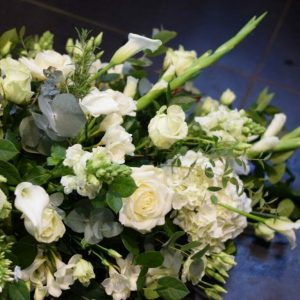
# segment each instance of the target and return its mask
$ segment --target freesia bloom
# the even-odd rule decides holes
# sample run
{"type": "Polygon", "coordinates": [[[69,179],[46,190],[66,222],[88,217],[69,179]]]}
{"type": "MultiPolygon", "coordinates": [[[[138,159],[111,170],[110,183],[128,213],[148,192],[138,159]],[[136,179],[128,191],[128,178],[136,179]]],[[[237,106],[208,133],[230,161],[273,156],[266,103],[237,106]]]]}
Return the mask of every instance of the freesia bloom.
{"type": "Polygon", "coordinates": [[[279,142],[279,138],[274,136],[265,136],[267,137],[262,137],[259,141],[254,144],[253,145],[250,149],[251,152],[265,152],[273,149],[279,142]]]}
{"type": "Polygon", "coordinates": [[[132,264],[132,256],[129,255],[125,260],[120,258],[116,260],[120,271],[117,271],[115,267],[109,266],[109,278],[107,278],[101,283],[104,288],[106,293],[112,296],[113,300],[123,300],[127,299],[130,295],[131,291],[137,291],[137,281],[141,268],[137,265],[132,264]]]}
{"type": "Polygon", "coordinates": [[[299,229],[300,227],[300,220],[293,222],[289,219],[285,217],[279,217],[277,218],[272,218],[266,219],[264,223],[258,223],[255,228],[255,233],[256,235],[261,237],[266,240],[269,241],[274,238],[275,232],[277,232],[286,236],[288,239],[293,250],[296,246],[296,237],[295,230],[299,229]]]}
{"type": "Polygon", "coordinates": [[[167,113],[163,113],[165,107],[160,110],[155,117],[151,119],[148,127],[149,135],[152,141],[158,148],[167,149],[171,147],[175,142],[184,138],[185,138],[188,132],[188,127],[185,121],[185,116],[184,112],[180,106],[176,105],[172,105],[167,109],[167,113]]]}
{"type": "Polygon", "coordinates": [[[143,36],[131,33],[128,36],[128,42],[116,51],[112,58],[111,59],[111,63],[115,65],[123,63],[124,61],[138,53],[147,49],[151,50],[153,52],[159,48],[162,44],[163,43],[159,40],[150,39],[143,36]]]}
{"type": "Polygon", "coordinates": [[[41,227],[42,223],[43,211],[48,205],[50,200],[49,196],[45,190],[41,186],[35,185],[29,182],[23,182],[18,184],[15,191],[16,198],[15,199],[15,207],[23,213],[26,218],[28,218],[34,227],[41,227]]]}
{"type": "Polygon", "coordinates": [[[37,80],[45,80],[46,78],[43,71],[49,68],[49,67],[53,67],[58,70],[62,72],[65,78],[69,75],[74,71],[75,67],[69,55],[64,55],[52,50],[44,50],[46,51],[40,52],[36,55],[35,59],[22,57],[21,56],[20,60],[31,72],[33,78],[37,80]]]}
{"type": "Polygon", "coordinates": [[[111,113],[104,118],[100,124],[100,129],[101,131],[105,131],[109,129],[108,128],[118,125],[122,124],[123,122],[123,118],[117,113],[111,113]]]}
{"type": "Polygon", "coordinates": [[[126,85],[124,89],[123,94],[129,97],[133,98],[135,96],[137,89],[138,82],[139,80],[131,76],[128,76],[127,79],[126,85]]]}
{"type": "Polygon", "coordinates": [[[7,100],[12,102],[16,104],[23,104],[29,102],[33,93],[31,90],[31,76],[30,71],[28,68],[18,61],[8,57],[4,59],[0,60],[0,68],[2,77],[0,77],[0,94],[7,100]]]}
{"type": "Polygon", "coordinates": [[[139,168],[132,168],[132,175],[138,187],[134,193],[130,197],[123,199],[123,205],[119,214],[119,220],[124,226],[131,227],[141,232],[148,232],[158,225],[163,225],[165,222],[165,215],[171,210],[173,197],[174,193],[167,185],[165,176],[163,171],[150,165],[145,165],[139,168]]]}

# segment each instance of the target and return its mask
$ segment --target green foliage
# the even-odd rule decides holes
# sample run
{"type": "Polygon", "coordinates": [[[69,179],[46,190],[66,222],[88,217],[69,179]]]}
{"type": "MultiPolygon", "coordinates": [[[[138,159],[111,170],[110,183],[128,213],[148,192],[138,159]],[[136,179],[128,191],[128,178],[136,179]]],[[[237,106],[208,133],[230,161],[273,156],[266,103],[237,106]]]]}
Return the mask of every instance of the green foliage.
{"type": "Polygon", "coordinates": [[[16,167],[12,164],[8,162],[1,160],[0,161],[0,175],[4,176],[7,180],[7,183],[13,185],[17,185],[21,180],[19,173],[16,167]]]}
{"type": "Polygon", "coordinates": [[[186,297],[189,293],[189,291],[183,282],[182,282],[178,279],[174,277],[168,276],[164,277],[163,277],[158,280],[158,286],[157,291],[158,293],[162,299],[167,300],[180,300],[186,297]]]}
{"type": "Polygon", "coordinates": [[[156,251],[148,251],[140,254],[135,257],[135,264],[141,265],[149,268],[153,268],[161,266],[164,260],[164,258],[160,252],[156,251]]]}
{"type": "Polygon", "coordinates": [[[117,193],[120,197],[124,198],[128,197],[134,193],[134,192],[137,188],[137,186],[134,180],[131,176],[127,176],[129,177],[120,177],[115,179],[109,186],[109,191],[115,193],[117,193]]]}
{"type": "Polygon", "coordinates": [[[8,283],[7,286],[7,288],[8,300],[30,300],[30,292],[27,287],[27,286],[23,280],[19,280],[12,283],[8,283]]]}
{"type": "Polygon", "coordinates": [[[0,142],[0,160],[4,161],[8,161],[15,157],[19,152],[18,150],[12,142],[8,140],[1,139],[0,142]]]}
{"type": "Polygon", "coordinates": [[[47,158],[47,165],[50,166],[55,166],[60,164],[65,158],[66,153],[66,149],[63,147],[59,145],[53,145],[51,148],[51,156],[47,158]]]}
{"type": "Polygon", "coordinates": [[[114,193],[110,192],[107,192],[106,197],[106,202],[109,207],[117,214],[120,210],[122,207],[122,198],[118,195],[114,193]]]}

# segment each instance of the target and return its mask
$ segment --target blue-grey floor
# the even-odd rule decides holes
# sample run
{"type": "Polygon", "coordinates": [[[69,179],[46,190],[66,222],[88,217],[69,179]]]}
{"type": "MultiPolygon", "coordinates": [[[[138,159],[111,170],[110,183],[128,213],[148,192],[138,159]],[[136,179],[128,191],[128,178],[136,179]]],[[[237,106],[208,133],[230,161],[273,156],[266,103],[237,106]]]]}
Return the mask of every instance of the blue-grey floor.
{"type": "MultiPolygon", "coordinates": [[[[163,26],[164,28],[177,31],[178,36],[171,46],[184,45],[186,49],[195,49],[199,55],[209,49],[213,49],[237,32],[242,25],[253,16],[268,11],[268,15],[256,31],[236,49],[211,68],[203,72],[197,81],[197,86],[206,93],[217,98],[227,86],[234,90],[238,96],[237,105],[243,107],[251,105],[261,89],[266,86],[276,94],[274,102],[282,111],[288,114],[287,128],[291,129],[300,124],[299,114],[300,88],[300,0],[253,0],[249,1],[233,0],[162,0],[158,1],[134,0],[42,0],[0,0],[0,31],[26,25],[28,33],[40,33],[48,29],[56,35],[55,44],[57,49],[62,51],[67,37],[76,36],[74,26],[92,29],[95,33],[104,31],[104,47],[106,59],[126,40],[128,32],[150,35],[152,28],[163,26]]],[[[224,299],[241,300],[295,300],[300,299],[299,273],[300,267],[300,247],[291,252],[284,239],[278,238],[272,245],[260,243],[246,234],[239,238],[238,263],[227,286],[230,291],[224,299]]],[[[300,189],[300,159],[299,152],[290,164],[293,171],[299,174],[299,178],[294,185],[300,189]]]]}

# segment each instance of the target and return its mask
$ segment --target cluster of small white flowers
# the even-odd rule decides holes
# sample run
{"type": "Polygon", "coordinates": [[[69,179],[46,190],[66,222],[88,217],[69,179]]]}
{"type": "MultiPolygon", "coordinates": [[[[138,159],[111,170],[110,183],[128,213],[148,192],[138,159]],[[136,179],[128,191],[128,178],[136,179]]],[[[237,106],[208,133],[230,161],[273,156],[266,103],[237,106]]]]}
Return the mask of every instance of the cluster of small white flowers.
{"type": "Polygon", "coordinates": [[[66,166],[72,168],[75,175],[66,175],[61,178],[61,183],[64,187],[65,194],[70,194],[75,189],[79,195],[86,196],[91,199],[95,198],[97,194],[101,188],[102,184],[97,178],[89,176],[86,166],[88,160],[99,151],[106,152],[104,147],[100,147],[94,148],[93,152],[83,151],[81,144],[75,144],[67,149],[66,153],[66,157],[63,163],[66,166]]]}
{"type": "Polygon", "coordinates": [[[224,172],[224,165],[220,160],[216,161],[214,166],[210,163],[208,158],[204,156],[201,152],[188,151],[185,155],[180,157],[181,167],[166,167],[165,169],[168,175],[170,185],[174,190],[176,194],[173,204],[173,209],[178,210],[173,222],[181,227],[188,234],[191,241],[198,240],[202,241],[204,246],[208,244],[217,248],[222,248],[224,242],[235,237],[240,234],[247,225],[246,218],[211,202],[211,196],[214,195],[218,198],[219,202],[247,212],[251,211],[251,200],[247,197],[245,193],[239,194],[242,188],[242,183],[236,175],[232,174],[239,184],[239,191],[237,191],[236,186],[228,183],[226,187],[216,192],[210,192],[207,187],[214,186],[222,186],[222,176],[224,172]],[[214,174],[214,178],[208,178],[205,174],[206,168],[211,168],[214,174]]]}
{"type": "Polygon", "coordinates": [[[209,136],[216,136],[220,138],[223,142],[245,141],[246,139],[243,133],[243,129],[244,125],[248,119],[245,115],[245,111],[243,110],[238,111],[237,109],[231,110],[223,105],[219,105],[217,110],[211,111],[207,115],[195,118],[195,120],[209,136]]]}

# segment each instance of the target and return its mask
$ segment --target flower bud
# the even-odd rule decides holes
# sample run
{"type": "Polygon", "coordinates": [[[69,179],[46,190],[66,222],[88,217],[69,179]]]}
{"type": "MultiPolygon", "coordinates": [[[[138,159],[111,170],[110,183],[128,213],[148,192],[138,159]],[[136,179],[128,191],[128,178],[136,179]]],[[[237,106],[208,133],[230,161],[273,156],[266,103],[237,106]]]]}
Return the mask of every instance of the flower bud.
{"type": "Polygon", "coordinates": [[[273,119],[268,127],[265,132],[263,136],[265,137],[269,137],[277,135],[280,132],[284,125],[286,121],[286,115],[282,113],[278,113],[277,115],[276,113],[273,119]]]}
{"type": "Polygon", "coordinates": [[[232,104],[236,98],[236,97],[235,93],[231,90],[230,89],[226,89],[222,94],[220,99],[222,104],[228,106],[232,104]]]}

